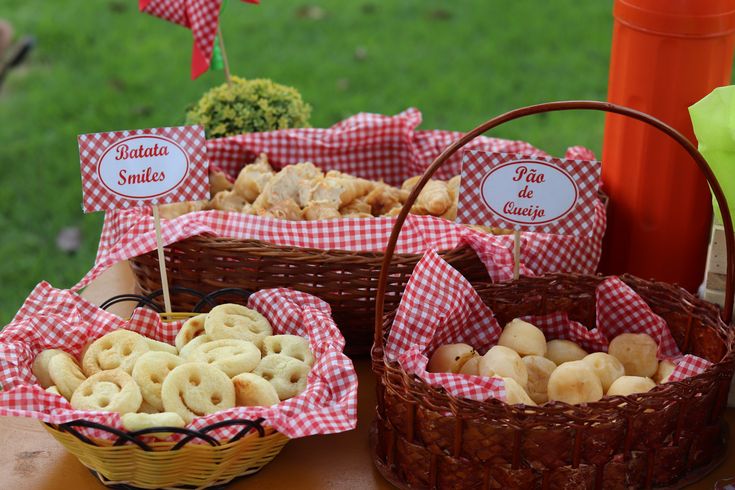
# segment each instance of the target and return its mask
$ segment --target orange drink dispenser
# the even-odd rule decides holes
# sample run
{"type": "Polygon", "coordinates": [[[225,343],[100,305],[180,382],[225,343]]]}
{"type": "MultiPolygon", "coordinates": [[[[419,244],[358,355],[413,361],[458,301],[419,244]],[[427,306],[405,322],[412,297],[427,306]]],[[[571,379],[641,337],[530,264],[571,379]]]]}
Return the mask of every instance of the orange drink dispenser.
{"type": "MultiPolygon", "coordinates": [[[[683,161],[689,157],[678,145],[640,122],[610,114],[606,117],[602,177],[605,190],[610,197],[608,227],[603,248],[601,268],[604,273],[629,272],[639,276],[679,284],[694,291],[702,281],[712,213],[708,186],[696,167],[683,161]]],[[[608,94],[608,101],[646,112],[673,126],[695,142],[688,107],[719,86],[728,85],[730,81],[735,41],[735,0],[614,0],[614,23],[608,94]]]]}

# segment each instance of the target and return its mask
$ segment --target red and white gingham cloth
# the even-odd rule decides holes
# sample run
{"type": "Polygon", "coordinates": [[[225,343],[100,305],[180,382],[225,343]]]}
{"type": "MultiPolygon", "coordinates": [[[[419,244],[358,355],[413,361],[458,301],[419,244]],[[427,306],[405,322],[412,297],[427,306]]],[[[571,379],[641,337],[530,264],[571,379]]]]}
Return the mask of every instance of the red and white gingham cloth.
{"type": "MultiPolygon", "coordinates": [[[[397,360],[406,371],[417,375],[431,384],[440,385],[455,396],[479,400],[491,398],[506,399],[503,380],[460,374],[426,372],[428,355],[441,345],[449,343],[467,343],[483,354],[496,343],[502,330],[489,307],[485,305],[470,283],[433,251],[428,251],[417,265],[408,282],[385,345],[385,357],[390,360],[397,360]]],[[[548,339],[562,338],[574,341],[590,352],[607,350],[608,340],[623,332],[648,333],[659,343],[659,359],[669,359],[677,365],[669,380],[677,381],[703,372],[712,364],[707,360],[691,355],[681,355],[664,320],[653,312],[637,293],[615,276],[602,281],[596,291],[597,327],[589,331],[583,325],[569,320],[566,314],[561,312],[542,316],[530,316],[522,318],[538,326],[548,339]]]]}
{"type": "MultiPolygon", "coordinates": [[[[416,130],[422,120],[422,113],[416,108],[410,108],[394,116],[369,113],[358,113],[328,128],[300,128],[240,135],[208,140],[207,151],[211,163],[234,177],[244,165],[253,162],[260,153],[267,152],[269,163],[278,170],[286,165],[309,161],[326,170],[337,170],[373,180],[382,180],[389,184],[400,186],[406,179],[423,173],[435,158],[452,143],[464,135],[460,132],[441,130],[416,130]]],[[[534,156],[549,156],[526,142],[480,136],[465,146],[465,150],[481,150],[491,152],[518,153],[534,156]]],[[[446,180],[461,173],[462,161],[462,151],[458,151],[437,171],[434,177],[446,180]]],[[[565,159],[593,160],[595,156],[591,150],[577,146],[566,149],[565,159]]]]}
{"type": "MultiPolygon", "coordinates": [[[[366,219],[360,218],[318,221],[291,221],[220,211],[202,211],[188,214],[172,220],[162,220],[162,238],[165,245],[196,235],[208,235],[241,239],[255,239],[284,246],[360,251],[378,251],[384,249],[396,218],[382,218],[366,219]]],[[[430,216],[410,216],[403,228],[396,252],[419,254],[430,248],[444,250],[466,243],[474,249],[487,268],[491,278],[496,281],[506,280],[512,277],[513,258],[510,245],[506,245],[507,236],[497,237],[430,216]]],[[[147,207],[107,213],[94,266],[86,276],[71,289],[77,290],[87,285],[105,270],[116,263],[156,249],[154,222],[147,207]]],[[[522,255],[522,260],[534,258],[529,255],[543,246],[537,243],[535,247],[529,245],[522,255]]],[[[176,277],[170,277],[173,285],[176,281],[176,277]]],[[[526,273],[532,272],[524,267],[526,273]]]]}
{"type": "MultiPolygon", "coordinates": [[[[422,173],[439,153],[463,134],[449,131],[416,131],[415,127],[421,122],[421,113],[414,108],[397,115],[357,114],[328,129],[307,128],[248,134],[207,141],[207,153],[211,165],[224,170],[234,177],[245,164],[252,162],[259,153],[266,152],[274,168],[310,160],[325,170],[337,170],[398,185],[407,178],[422,173]]],[[[283,246],[359,251],[383,251],[396,218],[352,219],[296,222],[214,211],[188,214],[163,223],[163,240],[168,244],[199,234],[239,239],[256,239],[283,246]]],[[[475,232],[436,218],[410,216],[400,236],[397,253],[422,253],[429,248],[443,249],[452,248],[463,241],[471,245],[485,263],[494,279],[507,279],[512,263],[513,236],[492,236],[475,232]]],[[[598,200],[595,204],[595,216],[592,236],[569,236],[529,233],[522,234],[521,259],[527,274],[561,271],[592,273],[597,269],[606,222],[604,205],[598,200]]],[[[151,211],[146,207],[107,213],[94,268],[74,288],[80,288],[115,263],[156,249],[151,211]]],[[[468,147],[490,151],[521,152],[532,155],[546,155],[527,143],[478,136],[468,147]]],[[[461,155],[457,154],[438,170],[437,177],[446,179],[461,172],[461,155]]],[[[592,152],[579,146],[567,150],[566,158],[594,159],[592,152]]]]}
{"type": "MultiPolygon", "coordinates": [[[[192,31],[193,41],[191,76],[194,80],[209,69],[219,22],[220,11],[222,0],[139,0],[139,7],[141,11],[187,28],[192,31]]],[[[260,0],[242,0],[248,3],[258,4],[260,0]]]]}
{"type": "Polygon", "coordinates": [[[83,197],[83,209],[88,212],[138,206],[143,202],[159,204],[207,199],[209,195],[209,164],[206,153],[204,131],[201,125],[144,129],[84,134],[77,136],[80,156],[83,197]],[[127,198],[113,192],[104,184],[99,176],[100,159],[111,145],[128,138],[141,135],[150,136],[160,136],[174,141],[187,153],[188,163],[185,181],[170,191],[156,197],[141,199],[127,198]]]}
{"type": "MultiPolygon", "coordinates": [[[[34,289],[11,323],[0,332],[0,415],[29,417],[55,424],[84,419],[124,430],[118,413],[74,410],[64,398],[46,392],[37,384],[31,368],[36,355],[45,349],[58,348],[78,357],[86,344],[113,330],[125,328],[171,345],[183,321],[164,323],[156,312],[141,308],[136,310],[129,322],[102,310],[70,291],[56,289],[44,282],[34,289]]],[[[257,292],[250,297],[248,306],[262,313],[273,326],[274,334],[290,333],[308,337],[316,361],[308,377],[307,389],[299,395],[271,407],[237,407],[204,417],[198,417],[187,427],[198,429],[216,422],[238,418],[253,419],[264,417],[265,423],[291,438],[340,432],[353,429],[357,421],[357,378],[352,362],[343,353],[344,339],[332,319],[329,305],[312,295],[285,289],[270,289],[257,292]]],[[[209,433],[220,440],[227,440],[238,433],[238,427],[227,427],[209,433]]],[[[84,428],[88,436],[113,440],[108,432],[84,428]]]]}

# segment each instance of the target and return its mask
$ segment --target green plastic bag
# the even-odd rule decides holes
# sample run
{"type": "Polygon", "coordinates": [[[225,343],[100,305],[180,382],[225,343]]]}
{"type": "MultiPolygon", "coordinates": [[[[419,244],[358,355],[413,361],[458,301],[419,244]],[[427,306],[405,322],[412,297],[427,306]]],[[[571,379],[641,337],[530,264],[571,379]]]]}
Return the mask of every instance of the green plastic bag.
{"type": "MultiPolygon", "coordinates": [[[[735,212],[735,86],[728,86],[718,88],[696,103],[688,108],[695,133],[699,143],[699,151],[703,154],[718,180],[728,202],[731,215],[735,212]]],[[[722,218],[717,203],[713,200],[713,205],[717,222],[722,224],[722,218]]]]}

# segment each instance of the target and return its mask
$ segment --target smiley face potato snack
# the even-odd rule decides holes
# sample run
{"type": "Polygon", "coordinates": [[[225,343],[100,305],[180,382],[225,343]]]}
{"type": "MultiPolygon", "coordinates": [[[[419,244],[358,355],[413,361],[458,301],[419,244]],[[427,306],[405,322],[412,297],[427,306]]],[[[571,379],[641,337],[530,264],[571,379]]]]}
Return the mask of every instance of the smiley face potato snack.
{"type": "Polygon", "coordinates": [[[114,330],[90,342],[82,349],[81,363],[62,349],[47,349],[39,352],[32,365],[32,370],[40,385],[50,393],[68,399],[74,409],[117,412],[125,416],[122,425],[132,431],[163,425],[178,427],[190,423],[193,419],[237,406],[273,406],[306,390],[308,374],[316,360],[308,339],[291,334],[272,335],[272,327],[262,315],[254,310],[235,304],[225,304],[214,308],[210,313],[197,315],[184,322],[177,334],[173,345],[146,337],[130,330],[114,330]]]}
{"type": "Polygon", "coordinates": [[[185,363],[174,369],[164,380],[161,391],[161,397],[165,411],[177,413],[186,423],[190,423],[195,417],[211,414],[235,406],[235,391],[233,383],[225,373],[207,363],[185,363]]]}

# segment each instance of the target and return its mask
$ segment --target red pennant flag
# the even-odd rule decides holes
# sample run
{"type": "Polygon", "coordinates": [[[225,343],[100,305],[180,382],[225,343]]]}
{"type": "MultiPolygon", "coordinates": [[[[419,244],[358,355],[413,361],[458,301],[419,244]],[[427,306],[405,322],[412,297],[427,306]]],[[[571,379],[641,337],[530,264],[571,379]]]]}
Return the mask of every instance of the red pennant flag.
{"type": "MultiPolygon", "coordinates": [[[[192,31],[193,41],[191,76],[195,79],[208,70],[210,65],[215,37],[218,29],[220,10],[222,0],[139,0],[139,7],[140,11],[186,27],[192,31]]],[[[259,0],[241,0],[247,3],[259,4],[259,0]]]]}

